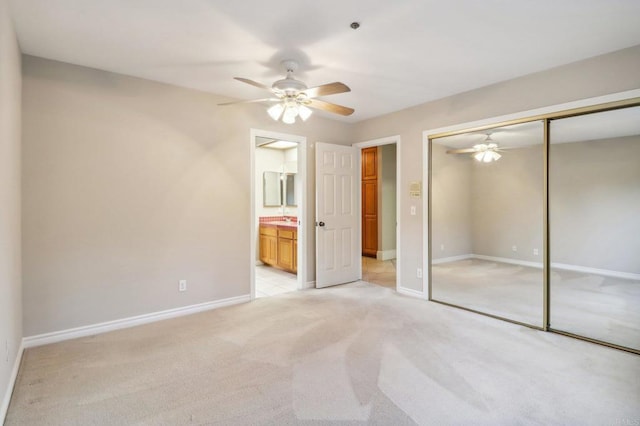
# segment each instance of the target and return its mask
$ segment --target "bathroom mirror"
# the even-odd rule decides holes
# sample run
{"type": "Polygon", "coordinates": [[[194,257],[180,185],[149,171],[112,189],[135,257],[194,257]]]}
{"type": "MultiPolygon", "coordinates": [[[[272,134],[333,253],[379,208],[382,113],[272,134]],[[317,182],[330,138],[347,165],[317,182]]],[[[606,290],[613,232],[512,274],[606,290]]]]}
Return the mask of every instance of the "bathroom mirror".
{"type": "Polygon", "coordinates": [[[281,186],[281,178],[280,180],[281,173],[269,171],[265,171],[263,174],[263,205],[266,207],[278,207],[282,205],[281,186]]]}
{"type": "Polygon", "coordinates": [[[295,195],[295,188],[297,179],[297,175],[294,173],[284,173],[285,179],[285,205],[289,207],[293,207],[297,206],[297,201],[295,195]]]}

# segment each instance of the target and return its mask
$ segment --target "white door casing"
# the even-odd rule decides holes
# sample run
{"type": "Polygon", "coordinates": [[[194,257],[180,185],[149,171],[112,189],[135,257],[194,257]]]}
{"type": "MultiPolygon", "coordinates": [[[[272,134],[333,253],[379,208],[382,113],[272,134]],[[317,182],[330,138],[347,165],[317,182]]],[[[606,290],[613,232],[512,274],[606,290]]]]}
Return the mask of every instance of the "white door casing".
{"type": "Polygon", "coordinates": [[[357,148],[346,146],[323,143],[316,143],[316,150],[316,287],[321,288],[355,281],[359,279],[360,253],[359,214],[358,200],[359,190],[358,180],[360,163],[357,148]]]}

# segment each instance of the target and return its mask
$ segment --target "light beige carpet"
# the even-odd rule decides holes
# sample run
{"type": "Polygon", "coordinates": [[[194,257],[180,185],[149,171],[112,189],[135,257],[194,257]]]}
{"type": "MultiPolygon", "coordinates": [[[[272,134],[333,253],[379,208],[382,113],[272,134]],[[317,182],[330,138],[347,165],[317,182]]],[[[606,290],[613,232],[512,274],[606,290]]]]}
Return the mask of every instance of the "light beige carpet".
{"type": "Polygon", "coordinates": [[[549,333],[545,333],[433,303],[402,296],[386,288],[361,282],[327,289],[293,292],[223,309],[27,350],[5,424],[10,425],[180,425],[203,424],[243,425],[330,424],[458,424],[501,425],[528,424],[633,424],[640,419],[640,356],[549,333]]]}

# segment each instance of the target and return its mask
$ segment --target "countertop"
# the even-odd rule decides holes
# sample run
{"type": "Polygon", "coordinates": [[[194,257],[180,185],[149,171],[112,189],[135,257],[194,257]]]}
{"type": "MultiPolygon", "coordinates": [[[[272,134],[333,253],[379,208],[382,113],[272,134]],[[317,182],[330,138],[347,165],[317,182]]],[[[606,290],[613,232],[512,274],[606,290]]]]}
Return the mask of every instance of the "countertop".
{"type": "Polygon", "coordinates": [[[269,222],[261,222],[260,225],[272,226],[276,226],[293,228],[297,228],[297,222],[289,221],[271,221],[269,222]]]}

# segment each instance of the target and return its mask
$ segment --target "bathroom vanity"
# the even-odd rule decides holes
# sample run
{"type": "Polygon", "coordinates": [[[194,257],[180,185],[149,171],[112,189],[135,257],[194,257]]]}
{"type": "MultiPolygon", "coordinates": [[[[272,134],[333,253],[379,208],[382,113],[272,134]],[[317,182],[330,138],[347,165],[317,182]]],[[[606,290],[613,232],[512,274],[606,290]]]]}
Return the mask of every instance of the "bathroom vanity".
{"type": "Polygon", "coordinates": [[[259,226],[259,259],[264,263],[293,273],[297,273],[297,223],[294,221],[281,221],[261,222],[259,226]]]}

